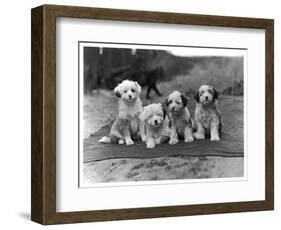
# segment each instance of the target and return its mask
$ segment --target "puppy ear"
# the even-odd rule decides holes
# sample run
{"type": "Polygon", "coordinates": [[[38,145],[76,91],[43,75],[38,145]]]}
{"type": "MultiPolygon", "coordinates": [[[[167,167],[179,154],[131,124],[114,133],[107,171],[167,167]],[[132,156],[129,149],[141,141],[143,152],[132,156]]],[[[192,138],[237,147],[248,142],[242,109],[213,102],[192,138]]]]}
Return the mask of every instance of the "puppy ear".
{"type": "Polygon", "coordinates": [[[219,94],[215,88],[212,90],[214,91],[213,100],[214,101],[218,99],[219,94]]]}
{"type": "Polygon", "coordinates": [[[119,85],[114,88],[114,93],[116,96],[116,97],[120,98],[121,96],[120,90],[120,86],[119,85]]]}
{"type": "Polygon", "coordinates": [[[149,110],[147,106],[145,107],[144,108],[142,112],[139,116],[140,121],[144,122],[148,117],[149,115],[149,110]]]}
{"type": "Polygon", "coordinates": [[[163,107],[163,104],[167,106],[169,106],[170,102],[169,104],[169,98],[168,96],[165,100],[165,101],[162,105],[163,107]]]}
{"type": "Polygon", "coordinates": [[[166,107],[162,104],[162,105],[163,116],[164,120],[167,114],[166,107]]]}
{"type": "Polygon", "coordinates": [[[185,94],[181,93],[181,99],[184,106],[186,107],[188,103],[189,98],[184,95],[185,94]]]}
{"type": "Polygon", "coordinates": [[[199,102],[199,92],[198,90],[194,96],[194,98],[197,102],[198,104],[199,102]]]}
{"type": "Polygon", "coordinates": [[[141,87],[138,83],[137,81],[133,82],[135,83],[138,93],[141,93],[141,87]]]}

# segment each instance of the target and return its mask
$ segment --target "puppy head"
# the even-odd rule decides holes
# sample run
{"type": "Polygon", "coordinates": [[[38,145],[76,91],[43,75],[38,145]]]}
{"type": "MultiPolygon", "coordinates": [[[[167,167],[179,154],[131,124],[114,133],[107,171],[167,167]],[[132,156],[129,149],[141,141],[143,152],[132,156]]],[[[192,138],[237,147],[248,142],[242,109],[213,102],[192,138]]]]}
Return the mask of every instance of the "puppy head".
{"type": "Polygon", "coordinates": [[[155,128],[159,127],[162,125],[165,118],[166,113],[161,103],[155,103],[147,106],[145,106],[143,111],[140,115],[140,120],[144,122],[150,126],[150,127],[155,128]]]}
{"type": "Polygon", "coordinates": [[[138,98],[140,93],[141,93],[141,86],[135,81],[125,80],[123,81],[115,87],[114,92],[115,95],[119,98],[128,103],[133,102],[138,98]]]}
{"type": "Polygon", "coordinates": [[[174,91],[168,96],[166,100],[166,104],[168,108],[169,111],[173,112],[177,112],[181,110],[185,107],[187,106],[188,100],[189,98],[184,95],[185,94],[178,92],[180,91],[174,91]]]}
{"type": "Polygon", "coordinates": [[[195,95],[195,97],[194,97],[197,102],[202,104],[205,105],[212,103],[216,101],[218,97],[218,93],[212,86],[206,85],[202,85],[199,89],[197,93],[195,95]]]}

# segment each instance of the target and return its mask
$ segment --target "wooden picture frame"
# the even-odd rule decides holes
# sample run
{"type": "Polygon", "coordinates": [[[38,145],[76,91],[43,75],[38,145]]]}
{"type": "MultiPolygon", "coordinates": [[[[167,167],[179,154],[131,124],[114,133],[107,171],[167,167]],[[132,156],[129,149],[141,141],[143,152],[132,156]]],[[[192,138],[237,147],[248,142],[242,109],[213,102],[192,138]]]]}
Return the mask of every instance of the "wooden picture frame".
{"type": "Polygon", "coordinates": [[[32,9],[32,123],[32,156],[31,161],[32,165],[31,210],[31,220],[43,224],[57,224],[83,222],[151,218],[178,216],[252,211],[265,210],[272,210],[274,206],[274,87],[274,21],[269,19],[248,18],[202,15],[121,10],[83,7],[45,5],[32,9]],[[65,17],[91,19],[116,20],[136,22],[166,23],[211,26],[265,29],[266,37],[265,52],[266,80],[266,120],[265,179],[265,200],[259,201],[224,203],[189,205],[158,207],[90,211],[68,212],[56,212],[56,21],[56,17],[65,17]]]}

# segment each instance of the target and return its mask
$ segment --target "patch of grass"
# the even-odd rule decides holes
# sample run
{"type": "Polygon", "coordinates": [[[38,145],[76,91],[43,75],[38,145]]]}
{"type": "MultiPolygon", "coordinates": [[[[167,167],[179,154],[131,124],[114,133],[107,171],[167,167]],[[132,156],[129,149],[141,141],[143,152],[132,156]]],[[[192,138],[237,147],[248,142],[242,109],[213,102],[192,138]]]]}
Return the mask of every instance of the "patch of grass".
{"type": "Polygon", "coordinates": [[[127,176],[127,178],[131,178],[139,175],[139,172],[129,172],[127,176]]]}
{"type": "Polygon", "coordinates": [[[126,164],[127,162],[127,160],[126,159],[122,159],[120,162],[120,164],[126,164]]]}
{"type": "Polygon", "coordinates": [[[198,172],[199,172],[201,171],[197,168],[192,167],[189,171],[191,173],[195,176],[197,176],[198,172]]]}
{"type": "Polygon", "coordinates": [[[174,154],[176,155],[172,155],[172,157],[179,158],[184,158],[186,157],[182,154],[174,154]]]}
{"type": "Polygon", "coordinates": [[[207,161],[207,157],[205,156],[200,156],[199,159],[201,161],[207,161]]]}
{"type": "Polygon", "coordinates": [[[158,167],[162,167],[168,165],[168,163],[164,160],[158,161],[154,160],[150,160],[152,161],[146,163],[145,166],[147,168],[152,168],[158,166],[158,167]]]}
{"type": "Polygon", "coordinates": [[[131,170],[137,170],[145,167],[144,163],[142,163],[137,165],[136,165],[131,168],[131,170]]]}
{"type": "Polygon", "coordinates": [[[151,180],[159,180],[159,177],[158,176],[155,176],[151,177],[151,180]]]}
{"type": "Polygon", "coordinates": [[[165,167],[165,171],[170,171],[172,168],[172,166],[168,165],[165,167]]]}
{"type": "Polygon", "coordinates": [[[176,165],[175,164],[175,168],[180,168],[188,165],[189,163],[188,162],[184,162],[184,163],[176,165]]]}

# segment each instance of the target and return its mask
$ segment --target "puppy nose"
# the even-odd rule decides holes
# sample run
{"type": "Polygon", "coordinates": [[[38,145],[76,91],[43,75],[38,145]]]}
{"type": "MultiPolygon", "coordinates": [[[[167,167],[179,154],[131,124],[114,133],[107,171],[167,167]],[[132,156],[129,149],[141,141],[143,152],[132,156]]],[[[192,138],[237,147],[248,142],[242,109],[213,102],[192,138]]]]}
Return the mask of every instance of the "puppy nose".
{"type": "Polygon", "coordinates": [[[205,99],[208,100],[208,96],[206,96],[205,99]]]}
{"type": "Polygon", "coordinates": [[[131,94],[130,96],[129,94],[129,98],[132,98],[131,94]]]}
{"type": "Polygon", "coordinates": [[[175,107],[172,107],[173,112],[175,109],[175,107]]]}
{"type": "Polygon", "coordinates": [[[158,122],[157,120],[154,121],[156,125],[158,122]]]}

